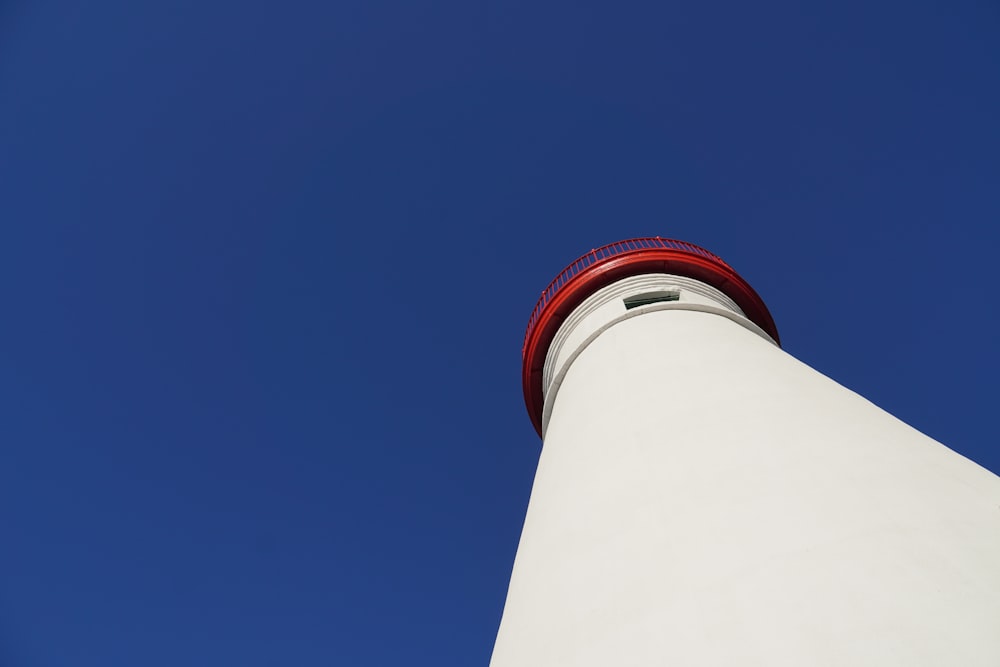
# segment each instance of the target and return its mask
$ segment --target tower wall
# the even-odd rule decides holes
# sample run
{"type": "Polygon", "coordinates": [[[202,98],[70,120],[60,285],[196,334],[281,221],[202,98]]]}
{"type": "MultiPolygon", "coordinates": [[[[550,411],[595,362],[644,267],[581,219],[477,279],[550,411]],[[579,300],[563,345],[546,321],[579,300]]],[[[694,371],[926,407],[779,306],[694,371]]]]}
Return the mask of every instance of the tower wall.
{"type": "MultiPolygon", "coordinates": [[[[1000,665],[1000,478],[917,431],[779,349],[734,307],[691,285],[687,299],[613,312],[609,305],[632,288],[613,294],[601,318],[569,317],[555,338],[546,361],[544,442],[491,664],[495,667],[706,665],[1000,665]]],[[[605,296],[597,294],[573,311],[577,315],[605,296]]]]}

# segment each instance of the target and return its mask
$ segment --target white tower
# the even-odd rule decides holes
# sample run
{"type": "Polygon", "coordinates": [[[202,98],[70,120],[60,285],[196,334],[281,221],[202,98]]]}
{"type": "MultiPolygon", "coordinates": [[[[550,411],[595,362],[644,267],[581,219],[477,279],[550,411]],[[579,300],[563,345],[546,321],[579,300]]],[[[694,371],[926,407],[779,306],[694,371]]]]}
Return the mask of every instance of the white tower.
{"type": "Polygon", "coordinates": [[[543,445],[491,663],[492,667],[812,666],[1000,666],[1000,479],[780,350],[775,325],[762,299],[725,262],[705,250],[683,242],[647,237],[596,249],[569,266],[546,288],[530,319],[522,358],[525,401],[543,445]]]}

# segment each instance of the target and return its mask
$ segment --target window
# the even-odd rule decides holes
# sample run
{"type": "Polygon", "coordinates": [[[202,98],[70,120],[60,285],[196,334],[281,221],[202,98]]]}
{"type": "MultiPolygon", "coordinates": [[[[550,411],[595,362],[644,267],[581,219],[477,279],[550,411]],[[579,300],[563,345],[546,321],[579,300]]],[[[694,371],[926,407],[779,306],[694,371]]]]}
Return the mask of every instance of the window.
{"type": "Polygon", "coordinates": [[[624,304],[627,310],[646,305],[662,302],[670,302],[679,300],[679,290],[660,290],[662,291],[649,292],[627,297],[624,300],[624,304]]]}

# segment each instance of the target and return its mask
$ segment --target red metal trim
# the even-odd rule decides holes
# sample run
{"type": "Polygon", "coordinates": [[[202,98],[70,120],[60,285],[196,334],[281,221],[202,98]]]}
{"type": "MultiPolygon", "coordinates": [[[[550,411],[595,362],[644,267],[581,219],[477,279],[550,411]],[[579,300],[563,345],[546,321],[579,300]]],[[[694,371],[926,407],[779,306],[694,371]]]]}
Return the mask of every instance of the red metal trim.
{"type": "Polygon", "coordinates": [[[548,348],[560,325],[575,307],[600,288],[626,277],[647,273],[669,273],[697,279],[718,289],[734,300],[751,321],[758,325],[780,345],[780,341],[775,324],[764,302],[748,283],[720,258],[704,249],[686,242],[656,237],[645,237],[616,242],[591,251],[566,267],[543,291],[529,319],[522,351],[522,379],[525,402],[536,431],[541,435],[541,419],[543,407],[542,373],[548,348]]]}

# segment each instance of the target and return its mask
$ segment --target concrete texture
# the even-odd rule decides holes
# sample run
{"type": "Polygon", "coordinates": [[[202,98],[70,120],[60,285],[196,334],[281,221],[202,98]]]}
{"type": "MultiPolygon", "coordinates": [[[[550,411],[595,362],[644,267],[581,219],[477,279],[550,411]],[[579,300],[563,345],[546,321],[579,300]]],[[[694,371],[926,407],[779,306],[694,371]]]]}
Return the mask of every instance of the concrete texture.
{"type": "Polygon", "coordinates": [[[546,366],[545,438],[491,664],[495,667],[570,667],[680,665],[821,665],[1000,666],[1000,479],[788,355],[705,285],[685,286],[669,275],[616,282],[580,306],[554,340],[546,366]],[[623,295],[679,286],[682,301],[624,310],[623,295]]]}

